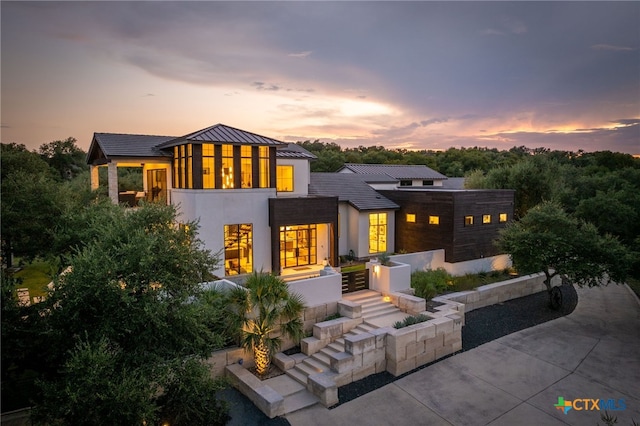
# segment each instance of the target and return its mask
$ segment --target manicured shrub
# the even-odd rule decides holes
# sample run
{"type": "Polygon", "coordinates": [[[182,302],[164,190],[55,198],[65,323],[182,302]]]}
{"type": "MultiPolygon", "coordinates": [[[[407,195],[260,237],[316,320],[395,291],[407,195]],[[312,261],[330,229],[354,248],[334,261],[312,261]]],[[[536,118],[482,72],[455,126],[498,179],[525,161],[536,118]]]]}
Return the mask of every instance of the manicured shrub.
{"type": "Polygon", "coordinates": [[[439,293],[445,292],[451,284],[453,279],[442,267],[435,270],[423,271],[414,271],[411,276],[411,287],[415,289],[415,294],[419,297],[429,300],[439,293]]]}

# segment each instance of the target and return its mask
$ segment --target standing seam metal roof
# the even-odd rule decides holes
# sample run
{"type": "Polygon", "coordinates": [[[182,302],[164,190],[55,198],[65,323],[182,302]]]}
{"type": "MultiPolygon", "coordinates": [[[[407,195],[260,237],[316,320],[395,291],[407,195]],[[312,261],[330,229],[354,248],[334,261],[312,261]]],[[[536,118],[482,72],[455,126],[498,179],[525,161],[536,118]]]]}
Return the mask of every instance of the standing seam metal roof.
{"type": "Polygon", "coordinates": [[[242,144],[279,146],[286,143],[277,140],[221,124],[216,125],[182,136],[166,142],[159,146],[159,148],[166,148],[183,143],[186,141],[201,142],[216,142],[242,144]]]}
{"type": "Polygon", "coordinates": [[[128,134],[106,133],[94,133],[93,141],[87,154],[87,162],[97,155],[96,149],[99,148],[106,157],[152,157],[167,156],[157,148],[157,146],[176,137],[172,136],[138,135],[128,134]]]}

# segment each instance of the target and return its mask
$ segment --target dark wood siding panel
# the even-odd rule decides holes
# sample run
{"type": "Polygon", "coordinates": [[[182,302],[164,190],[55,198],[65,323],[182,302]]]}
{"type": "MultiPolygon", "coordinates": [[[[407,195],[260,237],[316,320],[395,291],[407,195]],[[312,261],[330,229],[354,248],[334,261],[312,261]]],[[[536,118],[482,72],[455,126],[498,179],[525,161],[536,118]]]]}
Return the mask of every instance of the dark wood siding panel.
{"type": "Polygon", "coordinates": [[[202,164],[202,144],[192,144],[192,157],[193,189],[202,189],[203,185],[202,164]]]}
{"type": "Polygon", "coordinates": [[[449,193],[437,193],[406,191],[381,191],[384,196],[397,203],[401,207],[396,213],[396,231],[395,246],[397,251],[418,252],[439,249],[443,249],[447,252],[451,251],[453,247],[452,231],[453,223],[453,199],[449,193]],[[440,220],[438,225],[429,225],[429,216],[437,216],[440,220]],[[414,214],[416,221],[412,223],[407,221],[407,214],[414,214]]]}
{"type": "Polygon", "coordinates": [[[514,191],[492,190],[485,191],[468,191],[455,193],[454,234],[455,244],[451,259],[446,261],[457,262],[481,258],[500,254],[494,242],[498,238],[500,229],[504,228],[505,224],[499,222],[499,213],[507,213],[510,219],[513,215],[514,191]],[[464,217],[469,215],[474,217],[474,225],[465,227],[464,217]],[[483,224],[482,217],[486,214],[491,215],[491,224],[483,224]]]}
{"type": "Polygon", "coordinates": [[[396,250],[404,250],[408,252],[414,252],[441,249],[445,249],[445,261],[453,263],[499,254],[494,244],[500,230],[506,225],[499,222],[499,213],[507,213],[510,221],[513,216],[514,190],[480,190],[478,191],[379,191],[386,197],[397,203],[400,207],[396,214],[396,250]],[[428,225],[429,215],[439,216],[440,225],[428,225]],[[474,225],[465,227],[463,218],[468,215],[474,216],[474,225]],[[492,218],[491,224],[482,224],[483,214],[490,214],[492,218]],[[416,215],[416,223],[408,223],[405,216],[409,213],[416,215]]]}

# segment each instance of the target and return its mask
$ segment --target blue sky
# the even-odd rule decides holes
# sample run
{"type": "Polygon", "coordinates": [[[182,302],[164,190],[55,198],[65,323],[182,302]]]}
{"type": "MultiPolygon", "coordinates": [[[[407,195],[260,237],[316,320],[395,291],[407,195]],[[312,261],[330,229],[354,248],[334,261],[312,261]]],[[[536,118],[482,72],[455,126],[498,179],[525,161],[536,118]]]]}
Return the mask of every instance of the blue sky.
{"type": "Polygon", "coordinates": [[[520,145],[567,150],[610,150],[638,154],[640,148],[640,2],[13,2],[1,1],[2,66],[2,142],[18,142],[34,149],[43,143],[72,136],[87,150],[93,132],[181,135],[219,122],[286,141],[316,139],[348,146],[382,145],[388,148],[437,149],[466,146],[484,146],[505,149],[520,145]]]}

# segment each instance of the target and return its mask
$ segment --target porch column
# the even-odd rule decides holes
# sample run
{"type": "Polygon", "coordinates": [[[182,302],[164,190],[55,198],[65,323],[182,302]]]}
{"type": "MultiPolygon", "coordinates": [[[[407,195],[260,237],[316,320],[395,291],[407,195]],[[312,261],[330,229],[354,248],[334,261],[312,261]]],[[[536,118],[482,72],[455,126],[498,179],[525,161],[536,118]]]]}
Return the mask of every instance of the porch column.
{"type": "Polygon", "coordinates": [[[108,178],[109,196],[114,204],[119,204],[118,191],[118,182],[117,163],[113,162],[108,162],[108,178]]]}
{"type": "Polygon", "coordinates": [[[99,188],[99,170],[98,166],[90,165],[90,176],[91,190],[93,191],[99,188]]]}

